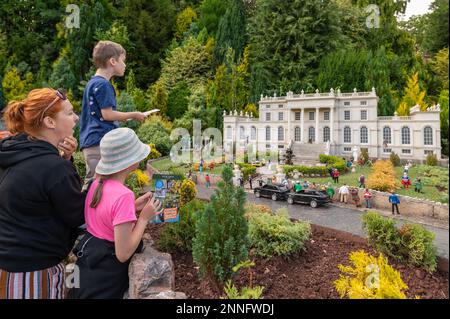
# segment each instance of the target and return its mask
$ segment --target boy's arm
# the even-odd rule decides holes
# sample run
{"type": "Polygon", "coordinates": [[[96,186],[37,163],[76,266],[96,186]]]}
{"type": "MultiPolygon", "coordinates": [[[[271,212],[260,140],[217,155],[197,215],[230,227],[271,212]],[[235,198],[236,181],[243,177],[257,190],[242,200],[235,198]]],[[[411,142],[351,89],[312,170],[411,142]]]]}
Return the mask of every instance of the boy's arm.
{"type": "Polygon", "coordinates": [[[139,121],[143,121],[146,117],[143,113],[139,112],[124,112],[114,111],[111,106],[110,108],[103,108],[101,109],[102,117],[104,120],[109,121],[125,121],[129,119],[135,119],[139,121]]]}

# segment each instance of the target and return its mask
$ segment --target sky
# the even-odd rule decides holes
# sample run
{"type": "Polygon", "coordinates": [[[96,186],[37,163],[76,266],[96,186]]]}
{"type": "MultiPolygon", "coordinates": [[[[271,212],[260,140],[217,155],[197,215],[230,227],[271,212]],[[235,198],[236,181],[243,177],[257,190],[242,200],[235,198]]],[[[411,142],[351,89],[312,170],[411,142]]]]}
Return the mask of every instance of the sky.
{"type": "Polygon", "coordinates": [[[427,13],[429,7],[432,2],[432,0],[411,0],[407,5],[405,15],[400,17],[399,16],[400,20],[408,20],[411,16],[416,15],[421,15],[427,13]]]}

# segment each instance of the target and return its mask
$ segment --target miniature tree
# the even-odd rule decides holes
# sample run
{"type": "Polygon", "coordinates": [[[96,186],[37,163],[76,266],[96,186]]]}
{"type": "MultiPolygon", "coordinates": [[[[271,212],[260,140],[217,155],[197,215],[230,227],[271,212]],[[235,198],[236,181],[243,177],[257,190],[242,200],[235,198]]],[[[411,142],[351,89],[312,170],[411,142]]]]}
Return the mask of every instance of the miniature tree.
{"type": "Polygon", "coordinates": [[[246,194],[242,188],[235,187],[232,182],[233,173],[230,167],[225,167],[222,173],[222,181],[218,183],[218,188],[212,196],[210,202],[202,213],[197,222],[196,229],[196,235],[193,241],[193,258],[195,263],[199,266],[200,274],[207,280],[217,289],[223,286],[223,283],[231,277],[233,273],[233,267],[241,261],[246,260],[248,253],[248,227],[247,222],[244,216],[245,212],[244,206],[246,198],[246,194]]]}
{"type": "Polygon", "coordinates": [[[286,165],[293,165],[293,161],[292,161],[295,156],[291,147],[290,147],[288,148],[287,148],[285,153],[284,156],[284,160],[286,165]]]}

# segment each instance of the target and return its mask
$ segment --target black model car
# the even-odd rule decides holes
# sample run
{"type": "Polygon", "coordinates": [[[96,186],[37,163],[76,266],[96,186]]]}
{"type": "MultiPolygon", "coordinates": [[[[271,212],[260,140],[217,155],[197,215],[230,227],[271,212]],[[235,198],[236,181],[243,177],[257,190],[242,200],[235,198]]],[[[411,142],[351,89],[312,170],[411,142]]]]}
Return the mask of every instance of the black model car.
{"type": "Polygon", "coordinates": [[[266,184],[261,187],[257,187],[254,189],[254,193],[257,198],[262,197],[268,197],[275,201],[279,199],[285,200],[287,198],[289,191],[289,189],[285,186],[281,184],[266,184]]]}
{"type": "Polygon", "coordinates": [[[307,189],[305,190],[301,190],[297,192],[293,193],[289,193],[287,200],[288,204],[300,203],[303,204],[309,204],[312,208],[316,208],[318,205],[322,205],[327,203],[331,201],[330,200],[328,196],[322,192],[317,190],[311,190],[307,189]]]}

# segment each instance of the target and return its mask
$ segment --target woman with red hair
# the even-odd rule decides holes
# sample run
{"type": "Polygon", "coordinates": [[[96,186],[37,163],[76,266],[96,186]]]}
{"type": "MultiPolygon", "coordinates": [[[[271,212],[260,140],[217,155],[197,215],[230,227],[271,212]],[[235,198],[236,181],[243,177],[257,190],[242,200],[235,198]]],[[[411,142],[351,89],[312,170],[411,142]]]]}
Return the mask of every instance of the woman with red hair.
{"type": "Polygon", "coordinates": [[[0,299],[18,299],[65,298],[65,267],[63,262],[73,247],[77,234],[77,228],[84,223],[84,205],[85,195],[81,191],[81,181],[71,160],[72,153],[76,150],[77,144],[73,130],[78,120],[71,103],[61,91],[47,88],[32,90],[24,100],[11,102],[4,112],[5,125],[12,136],[0,140],[0,299]]]}

